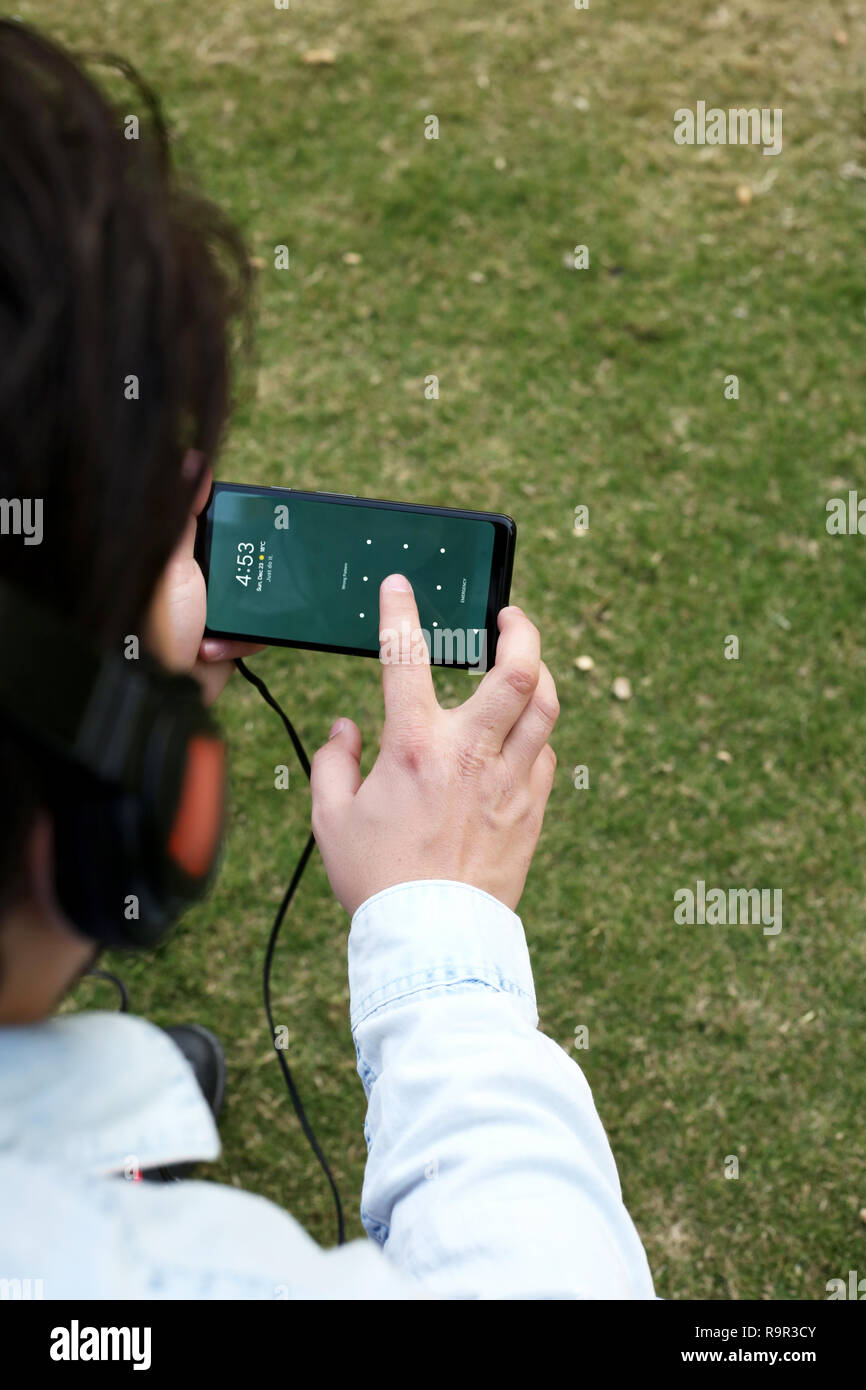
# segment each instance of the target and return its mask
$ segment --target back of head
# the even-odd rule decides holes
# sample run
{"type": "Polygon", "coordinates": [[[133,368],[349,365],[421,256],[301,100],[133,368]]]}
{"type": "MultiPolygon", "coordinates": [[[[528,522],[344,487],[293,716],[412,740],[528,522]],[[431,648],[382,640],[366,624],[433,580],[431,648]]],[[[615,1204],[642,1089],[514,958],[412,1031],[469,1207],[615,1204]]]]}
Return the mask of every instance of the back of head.
{"type": "MultiPolygon", "coordinates": [[[[216,451],[229,408],[228,322],[247,297],[247,259],[237,234],[210,203],[177,184],[156,100],[124,64],[117,64],[131,85],[125,114],[118,113],[73,56],[21,24],[0,20],[0,575],[107,648],[139,629],[155,585],[182,531],[201,475],[182,468],[189,450],[196,450],[202,470],[216,451]],[[39,528],[24,536],[15,524],[21,516],[39,517],[39,528]]],[[[23,845],[39,805],[51,804],[51,777],[38,751],[4,714],[0,713],[0,906],[17,894],[23,845]]],[[[64,682],[45,652],[46,679],[64,682]]]]}

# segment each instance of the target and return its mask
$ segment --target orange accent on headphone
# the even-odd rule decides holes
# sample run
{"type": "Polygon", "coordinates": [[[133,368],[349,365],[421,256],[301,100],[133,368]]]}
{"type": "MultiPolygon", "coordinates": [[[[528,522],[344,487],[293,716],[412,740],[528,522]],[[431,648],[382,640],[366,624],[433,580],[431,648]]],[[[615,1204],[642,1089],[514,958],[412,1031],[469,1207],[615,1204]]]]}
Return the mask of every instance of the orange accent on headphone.
{"type": "Polygon", "coordinates": [[[198,735],[191,738],[187,746],[187,755],[178,807],[168,842],[168,854],[186,874],[194,878],[204,878],[212,868],[220,841],[225,783],[225,750],[223,741],[198,735]]]}

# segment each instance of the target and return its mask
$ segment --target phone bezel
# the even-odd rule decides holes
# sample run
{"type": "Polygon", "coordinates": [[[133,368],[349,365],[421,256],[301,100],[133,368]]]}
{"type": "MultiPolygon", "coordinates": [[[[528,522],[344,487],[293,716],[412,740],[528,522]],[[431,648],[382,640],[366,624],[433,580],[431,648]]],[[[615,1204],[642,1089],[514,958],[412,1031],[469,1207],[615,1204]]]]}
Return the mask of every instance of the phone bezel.
{"type": "MultiPolygon", "coordinates": [[[[514,519],[504,514],[458,508],[396,502],[325,491],[310,491],[281,487],[239,484],[215,481],[206,504],[199,517],[196,533],[195,556],[208,584],[213,522],[213,502],[218,491],[231,491],[260,495],[289,494],[296,497],[326,501],[331,500],[360,507],[402,511],[488,521],[494,525],[494,544],[486,618],[486,645],[487,660],[485,668],[466,662],[430,662],[440,669],[462,669],[476,671],[489,668],[494,663],[498,636],[497,615],[509,602],[517,529],[514,519]]],[[[379,650],[309,642],[219,630],[206,626],[204,636],[273,646],[321,651],[335,654],[379,658],[379,650]]]]}

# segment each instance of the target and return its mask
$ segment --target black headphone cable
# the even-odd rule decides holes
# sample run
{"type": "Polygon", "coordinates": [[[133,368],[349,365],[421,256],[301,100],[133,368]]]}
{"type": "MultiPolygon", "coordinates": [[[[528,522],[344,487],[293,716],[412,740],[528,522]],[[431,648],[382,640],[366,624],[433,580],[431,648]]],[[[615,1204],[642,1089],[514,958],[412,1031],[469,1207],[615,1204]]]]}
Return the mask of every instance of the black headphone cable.
{"type": "Polygon", "coordinates": [[[120,994],[120,1003],[118,1011],[122,1013],[128,1012],[129,1003],[127,990],[121,978],[112,972],[99,968],[89,968],[82,972],[82,977],[98,978],[114,984],[120,994]]]}
{"type": "MultiPolygon", "coordinates": [[[[331,1170],[308,1118],[283,1051],[275,1045],[276,1034],[271,1003],[271,974],[274,955],[283,920],[314,848],[315,838],[311,831],[273,922],[267,946],[263,970],[263,990],[264,1002],[272,1043],[275,1049],[292,1104],[306,1138],[329,1184],[334,1200],[337,1219],[337,1243],[342,1246],[345,1242],[344,1215],[339,1190],[331,1170]]],[[[256,688],[264,700],[280,717],[288,733],[301,766],[308,780],[310,776],[310,762],[291,722],[261,677],[250,670],[241,658],[235,658],[235,665],[245,679],[256,688]]]]}

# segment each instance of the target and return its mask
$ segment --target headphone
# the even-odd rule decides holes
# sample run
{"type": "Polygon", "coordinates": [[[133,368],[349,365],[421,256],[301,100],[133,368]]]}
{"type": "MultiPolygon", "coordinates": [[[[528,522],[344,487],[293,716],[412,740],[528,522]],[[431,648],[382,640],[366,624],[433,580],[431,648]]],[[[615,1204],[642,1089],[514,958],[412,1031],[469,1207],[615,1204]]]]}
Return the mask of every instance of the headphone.
{"type": "Polygon", "coordinates": [[[226,770],[225,745],[192,677],[169,673],[145,653],[132,660],[99,649],[63,620],[0,578],[0,710],[35,740],[44,776],[45,800],[54,824],[56,892],[65,915],[81,934],[110,947],[153,947],[185,909],[207,892],[218,866],[224,822],[226,770]],[[54,768],[53,758],[62,759],[64,767],[54,768]]]}

